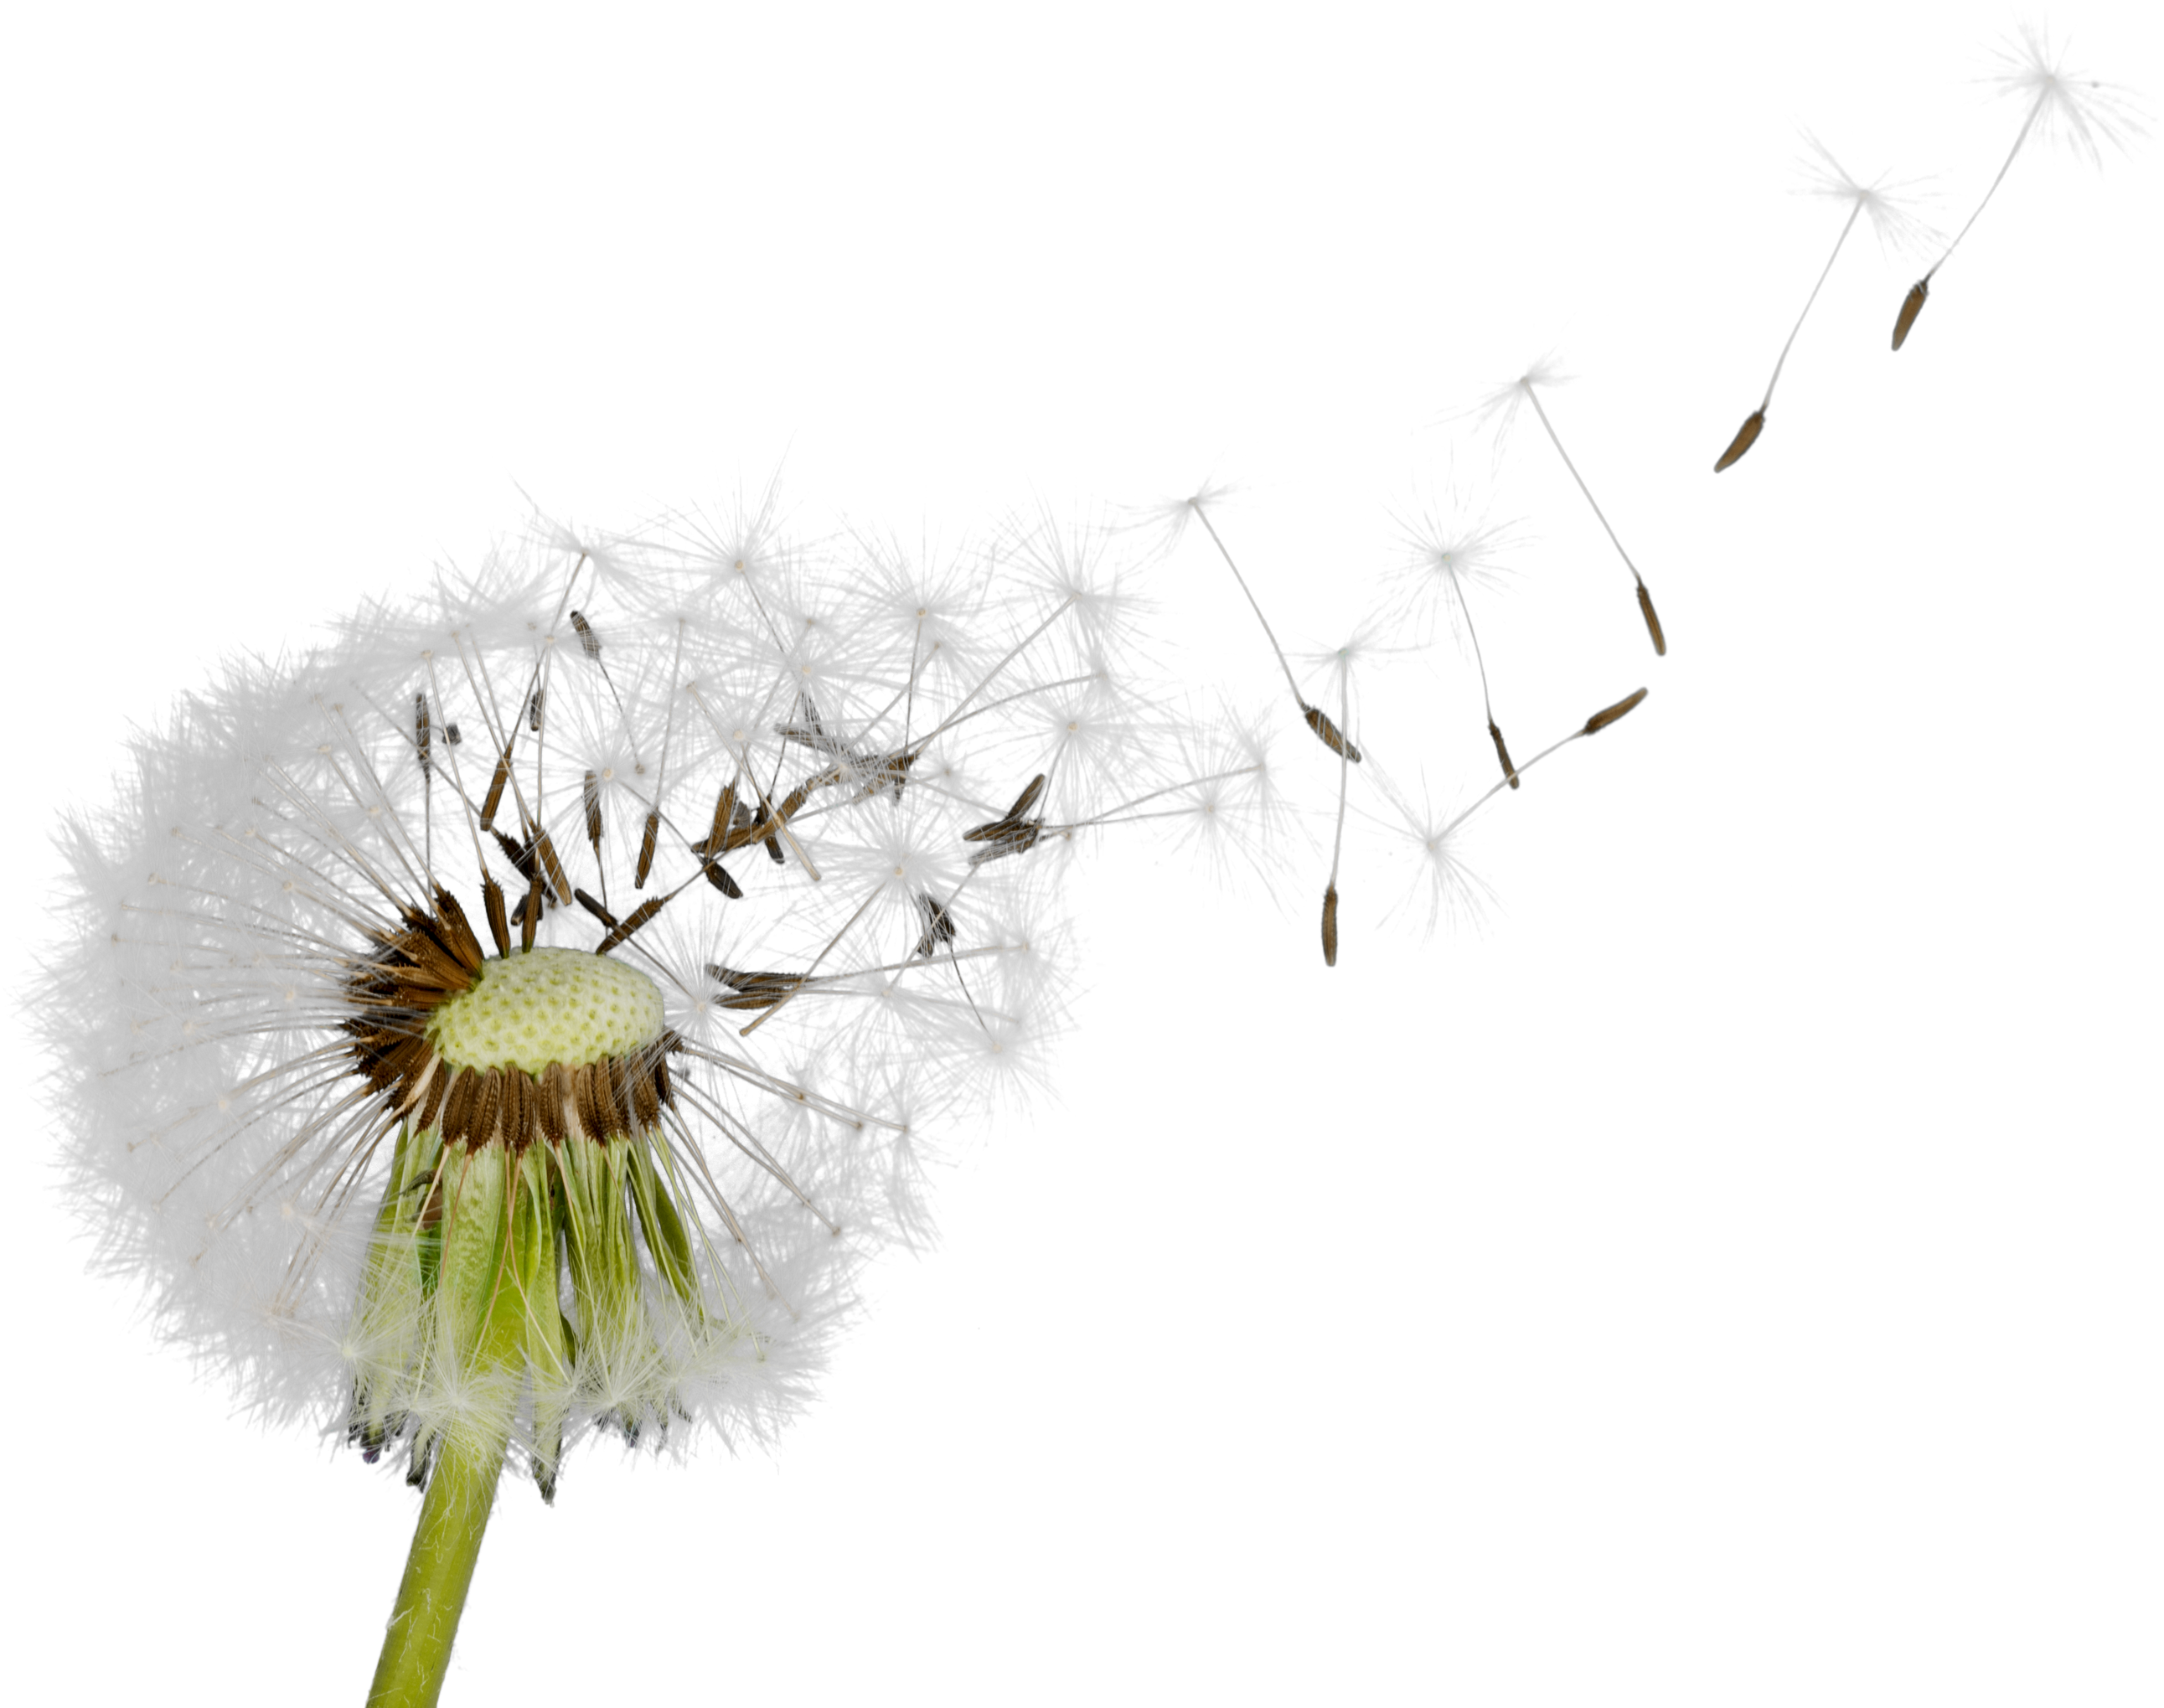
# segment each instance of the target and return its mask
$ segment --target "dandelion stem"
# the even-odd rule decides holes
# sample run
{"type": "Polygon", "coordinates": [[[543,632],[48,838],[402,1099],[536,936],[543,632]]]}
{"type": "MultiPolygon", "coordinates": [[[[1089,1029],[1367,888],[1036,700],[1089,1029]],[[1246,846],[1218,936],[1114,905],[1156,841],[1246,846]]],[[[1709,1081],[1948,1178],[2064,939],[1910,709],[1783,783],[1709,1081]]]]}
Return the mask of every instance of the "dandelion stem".
{"type": "Polygon", "coordinates": [[[1257,599],[1199,501],[1191,504],[1192,511],[1200,521],[1254,612],[1287,678],[1297,703],[1305,710],[1307,706],[1289,664],[1257,599]]]}
{"type": "Polygon", "coordinates": [[[444,1437],[432,1467],[418,1522],[367,1702],[369,1708],[435,1708],[447,1674],[453,1642],[474,1572],[506,1455],[506,1438],[499,1432],[479,1438],[454,1431],[444,1437]]]}
{"type": "Polygon", "coordinates": [[[1865,205],[1860,199],[1853,206],[1827,260],[1780,353],[1760,407],[1761,414],[1769,408],[1775,387],[1799,331],[1865,205]]]}
{"type": "Polygon", "coordinates": [[[2021,150],[2043,108],[2044,102],[2041,95],[2033,103],[2012,147],[1983,198],[1957,234],[1941,258],[1925,276],[1926,281],[1945,265],[1994,195],[2021,150]]]}
{"type": "Polygon", "coordinates": [[[1563,461],[1637,584],[1642,587],[1644,581],[1560,439],[1532,385],[1521,381],[1521,386],[1563,461]]]}
{"type": "MultiPolygon", "coordinates": [[[[451,1650],[506,1458],[510,1418],[507,1414],[455,1422],[435,1437],[422,1510],[369,1695],[368,1708],[435,1708],[448,1671],[451,1650]]],[[[523,1355],[528,1311],[517,1280],[531,1255],[523,1251],[512,1191],[505,1191],[500,1237],[491,1229],[479,1236],[498,1248],[478,1278],[479,1332],[470,1358],[472,1370],[483,1374],[516,1371],[523,1355]]],[[[554,1227],[546,1234],[550,1274],[555,1264],[554,1227]]],[[[467,1217],[486,1216],[486,1211],[467,1210],[467,1217]]],[[[476,1204],[486,1196],[473,1187],[476,1204]]]]}

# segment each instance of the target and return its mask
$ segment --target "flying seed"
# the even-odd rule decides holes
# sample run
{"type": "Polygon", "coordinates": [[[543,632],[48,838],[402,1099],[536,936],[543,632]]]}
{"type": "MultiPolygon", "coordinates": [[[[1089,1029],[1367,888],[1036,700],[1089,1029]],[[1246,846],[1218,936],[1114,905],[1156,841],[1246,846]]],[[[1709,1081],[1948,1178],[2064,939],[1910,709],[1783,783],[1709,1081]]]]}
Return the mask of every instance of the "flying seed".
{"type": "Polygon", "coordinates": [[[1722,471],[1740,460],[1754,444],[1765,424],[1765,413],[1762,408],[1754,412],[1746,418],[1715,465],[1715,473],[1722,471]]]}
{"type": "Polygon", "coordinates": [[[1666,647],[1663,632],[1648,591],[1641,581],[1637,587],[1637,599],[1647,628],[1657,655],[1665,656],[1666,647]]]}
{"type": "Polygon", "coordinates": [[[634,889],[643,889],[651,871],[655,853],[660,822],[660,815],[658,810],[649,810],[645,822],[642,843],[637,865],[634,889]]]}
{"type": "Polygon", "coordinates": [[[1344,737],[1331,720],[1319,708],[1303,702],[1301,705],[1302,715],[1308,726],[1330,749],[1352,763],[1361,763],[1361,754],[1356,745],[1344,737]]]}
{"type": "Polygon", "coordinates": [[[494,820],[510,775],[510,753],[507,746],[497,762],[490,787],[485,797],[480,821],[483,829],[492,829],[494,820]]]}
{"type": "Polygon", "coordinates": [[[1326,966],[1335,967],[1337,953],[1337,891],[1334,883],[1326,887],[1322,912],[1321,928],[1322,945],[1326,966]]]}
{"type": "Polygon", "coordinates": [[[1521,786],[1519,775],[1512,762],[1502,733],[1498,726],[1491,720],[1487,726],[1505,776],[1511,788],[1515,789],[1521,786]]]}
{"type": "Polygon", "coordinates": [[[1898,315],[1892,338],[1892,349],[1896,351],[1901,349],[1927,300],[1929,291],[1929,276],[1914,284],[1904,299],[1898,315]]]}
{"type": "Polygon", "coordinates": [[[1595,734],[1619,720],[1637,707],[1647,696],[1647,689],[1641,687],[1624,699],[1598,712],[1588,719],[1581,733],[1586,735],[1595,734]]]}

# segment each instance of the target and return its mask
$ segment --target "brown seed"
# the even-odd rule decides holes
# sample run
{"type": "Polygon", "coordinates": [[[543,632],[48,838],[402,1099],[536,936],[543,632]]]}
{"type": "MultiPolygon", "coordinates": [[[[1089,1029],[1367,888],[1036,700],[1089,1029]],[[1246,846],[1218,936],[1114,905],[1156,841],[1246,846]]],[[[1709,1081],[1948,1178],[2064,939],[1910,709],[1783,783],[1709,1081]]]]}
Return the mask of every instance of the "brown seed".
{"type": "Polygon", "coordinates": [[[1326,887],[1323,907],[1321,928],[1322,944],[1326,966],[1335,967],[1337,953],[1337,891],[1332,884],[1326,887]]]}
{"type": "Polygon", "coordinates": [[[661,817],[657,810],[650,810],[646,817],[642,842],[638,860],[634,886],[635,889],[643,889],[651,870],[655,853],[661,817]]]}
{"type": "Polygon", "coordinates": [[[523,843],[513,839],[500,829],[491,832],[507,861],[523,878],[531,879],[535,874],[533,844],[530,843],[523,843]]]}
{"type": "Polygon", "coordinates": [[[418,1039],[411,1037],[402,1039],[365,1063],[364,1075],[374,1090],[381,1090],[405,1081],[426,1057],[427,1047],[418,1039]]]}
{"type": "Polygon", "coordinates": [[[1742,466],[1766,438],[1766,428],[1773,426],[1773,409],[1752,408],[1746,410],[1726,443],[1705,472],[1717,479],[1742,466]]]}
{"type": "Polygon", "coordinates": [[[1526,780],[1517,774],[1517,757],[1510,749],[1510,740],[1502,730],[1502,725],[1497,718],[1489,718],[1489,746],[1495,749],[1495,764],[1500,766],[1509,790],[1515,795],[1525,795],[1526,780]]]}
{"type": "Polygon", "coordinates": [[[573,1070],[575,1108],[586,1138],[596,1142],[605,1140],[609,1129],[605,1119],[605,1103],[599,1093],[598,1064],[587,1063],[573,1070]]]}
{"type": "Polygon", "coordinates": [[[582,889],[575,889],[574,894],[575,901],[607,928],[613,928],[617,922],[616,917],[601,903],[582,889]]]}
{"type": "Polygon", "coordinates": [[[528,710],[528,720],[530,730],[537,733],[542,731],[546,691],[537,688],[531,696],[528,710]]]}
{"type": "Polygon", "coordinates": [[[417,1130],[426,1130],[434,1125],[452,1076],[451,1069],[439,1058],[435,1058],[427,1085],[413,1117],[413,1125],[417,1130]]]}
{"type": "Polygon", "coordinates": [[[646,901],[608,932],[594,953],[606,954],[633,935],[660,912],[667,898],[657,896],[646,901]]]}
{"type": "Polygon", "coordinates": [[[480,1090],[480,1077],[470,1065],[459,1069],[448,1094],[443,1116],[441,1133],[445,1143],[463,1142],[470,1137],[471,1112],[480,1090]]]}
{"type": "Polygon", "coordinates": [[[435,894],[437,917],[442,926],[442,934],[453,955],[470,971],[477,971],[486,956],[460,904],[447,891],[439,888],[435,894]]]}
{"type": "Polygon", "coordinates": [[[485,1145],[493,1140],[504,1100],[504,1075],[501,1068],[491,1066],[481,1075],[477,1101],[469,1117],[469,1123],[475,1142],[485,1145]]]}
{"type": "Polygon", "coordinates": [[[545,1066],[539,1083],[537,1101],[537,1115],[543,1138],[552,1146],[561,1147],[566,1137],[563,1104],[568,1089],[564,1066],[554,1061],[545,1066]]]}
{"type": "Polygon", "coordinates": [[[586,828],[591,843],[598,859],[603,828],[597,775],[593,770],[587,770],[584,776],[582,792],[586,828]]]}
{"type": "Polygon", "coordinates": [[[580,611],[575,609],[569,613],[571,623],[579,637],[581,646],[587,658],[598,660],[601,651],[601,644],[591,624],[580,611]]]}
{"type": "Polygon", "coordinates": [[[415,741],[421,770],[425,779],[431,774],[431,723],[426,695],[417,693],[415,696],[415,741]]]}
{"type": "Polygon", "coordinates": [[[731,900],[742,900],[743,892],[733,877],[717,860],[710,859],[702,865],[702,870],[711,885],[731,900]]]}
{"type": "Polygon", "coordinates": [[[492,876],[485,875],[483,879],[484,902],[492,938],[499,956],[507,956],[510,952],[510,940],[503,891],[492,876]]]}
{"type": "Polygon", "coordinates": [[[497,762],[490,787],[485,797],[480,821],[484,830],[492,828],[495,817],[510,776],[510,754],[507,747],[497,762]]]}
{"type": "Polygon", "coordinates": [[[1642,575],[1636,575],[1631,582],[1631,591],[1638,602],[1638,622],[1645,631],[1645,642],[1654,657],[1666,661],[1668,655],[1668,626],[1660,619],[1660,603],[1653,596],[1653,584],[1642,575]]]}
{"type": "Polygon", "coordinates": [[[628,1070],[627,1075],[633,1111],[638,1127],[643,1130],[650,1129],[659,1122],[659,1101],[651,1075],[635,1066],[628,1070]]]}
{"type": "Polygon", "coordinates": [[[717,799],[709,836],[701,842],[693,844],[694,851],[703,854],[725,852],[731,845],[728,841],[729,832],[733,822],[736,796],[735,786],[733,781],[722,786],[717,799]]]}
{"type": "Polygon", "coordinates": [[[1025,787],[1016,799],[1006,817],[1010,820],[1019,821],[1034,804],[1043,789],[1047,780],[1045,774],[1037,774],[1025,787]]]}
{"type": "Polygon", "coordinates": [[[540,857],[542,868],[548,875],[559,903],[569,902],[572,887],[556,854],[550,834],[544,828],[538,833],[536,844],[540,857]]]}
{"type": "Polygon", "coordinates": [[[1904,290],[1894,308],[1894,325],[1887,328],[1887,355],[1899,355],[1909,347],[1909,342],[1924,321],[1924,309],[1930,307],[1930,297],[1937,288],[1937,281],[1926,273],[1904,290]]]}
{"type": "Polygon", "coordinates": [[[523,952],[533,949],[543,907],[543,883],[538,869],[532,876],[524,905],[524,913],[520,923],[521,948],[523,952]]]}
{"type": "Polygon", "coordinates": [[[1302,703],[1303,717],[1310,728],[1331,750],[1340,754],[1352,763],[1359,763],[1362,757],[1357,746],[1343,736],[1332,721],[1320,708],[1302,703]]]}
{"type": "Polygon", "coordinates": [[[1578,733],[1587,740],[1598,740],[1631,717],[1636,717],[1653,697],[1653,683],[1643,682],[1586,713],[1586,721],[1578,726],[1578,733]]]}

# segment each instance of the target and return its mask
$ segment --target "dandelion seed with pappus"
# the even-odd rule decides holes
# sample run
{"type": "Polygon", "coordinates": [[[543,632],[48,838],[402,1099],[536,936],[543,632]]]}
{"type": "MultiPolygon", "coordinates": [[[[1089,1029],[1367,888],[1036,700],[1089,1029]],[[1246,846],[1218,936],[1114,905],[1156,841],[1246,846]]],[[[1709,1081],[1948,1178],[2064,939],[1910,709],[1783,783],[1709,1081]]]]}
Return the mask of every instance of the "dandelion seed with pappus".
{"type": "Polygon", "coordinates": [[[1911,287],[1898,313],[1890,344],[1894,351],[1901,349],[1928,300],[1931,282],[1976,223],[2031,137],[2062,145],[2095,166],[2102,166],[2102,143],[2124,151],[2131,135],[2146,134],[2139,104],[2130,91],[2065,69],[2065,45],[2055,49],[2041,25],[2024,24],[2014,39],[1997,51],[1999,69],[1989,79],[2002,93],[2025,102],[2026,110],[2010,149],[1979,202],[1934,265],[1911,287]]]}
{"type": "Polygon", "coordinates": [[[1757,402],[1747,407],[1705,470],[1717,480],[1751,461],[1773,431],[1773,403],[1807,324],[1860,220],[1869,222],[1881,265],[1889,274],[1903,266],[1931,266],[1950,253],[1953,239],[1925,218],[1951,202],[1966,202],[1967,192],[1945,187],[1962,163],[1894,176],[1907,156],[1884,163],[1871,178],[1861,176],[1861,155],[1853,162],[1842,160],[1802,113],[1783,113],[1780,118],[1803,147],[1789,147],[1780,159],[1788,175],[1774,187],[1774,195],[1841,214],[1841,227],[1774,357],[1757,402]]]}
{"type": "Polygon", "coordinates": [[[1586,383],[1586,370],[1571,365],[1571,346],[1565,342],[1578,318],[1573,307],[1549,340],[1542,340],[1536,326],[1522,369],[1500,379],[1473,379],[1473,385],[1488,388],[1468,402],[1448,402],[1404,429],[1410,440],[1450,422],[1464,422],[1468,440],[1489,430],[1489,484],[1500,480],[1522,421],[1529,411],[1590,512],[1631,586],[1631,607],[1648,652],[1662,663],[1668,658],[1668,624],[1662,618],[1651,582],[1602,507],[1540,396],[1545,392],[1573,392],[1586,383]]]}

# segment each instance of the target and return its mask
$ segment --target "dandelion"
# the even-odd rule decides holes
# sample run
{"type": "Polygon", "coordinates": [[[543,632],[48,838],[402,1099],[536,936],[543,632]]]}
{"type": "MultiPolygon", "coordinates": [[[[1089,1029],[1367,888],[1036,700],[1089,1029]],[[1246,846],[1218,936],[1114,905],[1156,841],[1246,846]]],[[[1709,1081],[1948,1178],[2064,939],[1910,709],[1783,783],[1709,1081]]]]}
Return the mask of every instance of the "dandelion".
{"type": "Polygon", "coordinates": [[[1316,897],[1319,953],[1337,964],[1347,840],[1436,856],[1390,920],[1482,943],[1509,908],[1473,854],[1500,794],[1565,747],[1605,733],[1652,697],[1644,683],[1520,765],[1504,746],[1489,780],[1410,797],[1365,737],[1366,675],[1420,666],[1468,631],[1464,594],[1509,582],[1495,566],[1384,584],[1333,642],[1277,630],[1216,526],[1285,484],[1215,460],[1186,498],[1114,503],[1076,485],[1064,507],[1028,472],[1020,502],[976,506],[951,545],[925,497],[913,531],[827,503],[834,528],[815,535],[788,476],[794,430],[760,484],[736,460],[680,505],[646,492],[610,527],[548,509],[504,469],[519,502],[467,569],[438,540],[418,581],[360,586],[269,651],[235,639],[142,723],[124,720],[104,797],[64,789],[43,829],[57,868],[33,883],[45,925],[6,992],[18,1047],[41,1054],[47,1205],[89,1249],[81,1272],[129,1303],[124,1323],[252,1432],[361,1463],[409,1503],[411,1530],[367,1700],[432,1702],[443,1692],[493,1517],[520,1485],[552,1507],[575,1469],[612,1449],[622,1470],[782,1457],[886,1301],[867,1277],[948,1250],[935,1171],[977,1170],[989,1142],[1066,1104],[1064,1052],[1086,1027],[1098,940],[1074,894],[1115,826],[1187,862],[1208,906],[1264,899],[1289,928],[1316,897]],[[1179,670],[1163,576],[1191,530],[1202,530],[1258,618],[1278,681],[1258,697],[1179,670]],[[1338,759],[1320,807],[1284,788],[1293,729],[1338,759]]]}
{"type": "Polygon", "coordinates": [[[1840,229],[1766,375],[1766,385],[1706,468],[1715,480],[1743,467],[1773,430],[1773,402],[1803,333],[1860,220],[1867,222],[1878,250],[1878,263],[1889,274],[1903,266],[1931,266],[1953,249],[1945,232],[1923,216],[1968,194],[1946,187],[1946,180],[1962,170],[1959,163],[1895,177],[1905,156],[1885,162],[1872,177],[1861,176],[1861,157],[1846,163],[1801,113],[1780,115],[1802,147],[1788,147],[1781,160],[1788,174],[1774,187],[1774,194],[1844,214],[1840,229]]]}
{"type": "Polygon", "coordinates": [[[134,747],[119,803],[67,824],[69,942],[48,970],[39,1008],[70,1109],[70,1177],[108,1266],[146,1277],[164,1331],[228,1371],[260,1413],[317,1418],[425,1491],[370,1700],[433,1702],[503,1468],[517,1464],[552,1500],[570,1448],[597,1431],[651,1448],[698,1433],[764,1439],[801,1402],[872,1252],[919,1234],[925,1123],[954,1120],[1040,1074],[1064,977],[1053,845],[1100,823],[1199,809],[1232,834],[1260,790],[1260,761],[1187,780],[1159,763],[1202,739],[1147,708],[1113,666],[1107,621],[1116,575],[1069,540],[1029,558],[1015,539],[928,573],[892,554],[793,549],[767,514],[641,544],[550,538],[409,607],[369,607],[297,660],[239,663],[134,747]]]}
{"type": "Polygon", "coordinates": [[[2030,138],[2062,144],[2094,166],[2101,166],[2103,142],[2124,151],[2130,135],[2146,134],[2135,99],[2130,91],[2065,70],[2064,46],[2055,50],[2041,25],[2023,24],[2016,39],[1997,51],[2001,69],[1989,79],[2002,93],[2025,102],[2026,111],[2011,147],[1979,202],[1933,265],[1911,287],[1899,311],[1892,337],[1892,349],[1901,349],[1928,299],[1930,283],[1988,206],[2030,138]]]}
{"type": "Polygon", "coordinates": [[[1573,368],[1568,336],[1578,318],[1575,307],[1557,328],[1553,340],[1530,344],[1525,367],[1501,379],[1473,379],[1473,383],[1488,388],[1468,402],[1452,402],[1422,416],[1404,432],[1410,440],[1450,422],[1464,422],[1467,439],[1489,432],[1489,486],[1502,479],[1504,463],[1530,411],[1592,515],[1631,584],[1631,604],[1648,651],[1659,661],[1668,659],[1668,628],[1653,595],[1653,586],[1601,505],[1541,398],[1541,392],[1570,392],[1586,381],[1585,368],[1573,368]]]}

